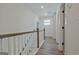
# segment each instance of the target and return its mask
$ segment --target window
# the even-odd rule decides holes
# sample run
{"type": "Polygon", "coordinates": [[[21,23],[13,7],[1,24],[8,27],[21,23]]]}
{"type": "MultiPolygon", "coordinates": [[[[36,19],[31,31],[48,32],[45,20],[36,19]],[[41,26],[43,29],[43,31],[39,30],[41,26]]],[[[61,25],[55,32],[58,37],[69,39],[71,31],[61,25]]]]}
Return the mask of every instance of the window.
{"type": "Polygon", "coordinates": [[[44,25],[50,25],[50,20],[44,20],[44,25]]]}

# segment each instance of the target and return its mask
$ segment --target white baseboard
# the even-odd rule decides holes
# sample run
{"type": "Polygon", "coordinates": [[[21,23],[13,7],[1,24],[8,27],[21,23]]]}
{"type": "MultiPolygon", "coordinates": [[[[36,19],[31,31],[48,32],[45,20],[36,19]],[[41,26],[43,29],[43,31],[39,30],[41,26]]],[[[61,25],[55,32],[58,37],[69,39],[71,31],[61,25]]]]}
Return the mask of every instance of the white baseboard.
{"type": "Polygon", "coordinates": [[[39,50],[39,48],[37,48],[33,55],[37,55],[36,54],[39,50]]]}
{"type": "Polygon", "coordinates": [[[36,54],[39,50],[45,41],[46,40],[44,40],[39,47],[39,49],[38,47],[34,53],[35,56],[36,54]]]}

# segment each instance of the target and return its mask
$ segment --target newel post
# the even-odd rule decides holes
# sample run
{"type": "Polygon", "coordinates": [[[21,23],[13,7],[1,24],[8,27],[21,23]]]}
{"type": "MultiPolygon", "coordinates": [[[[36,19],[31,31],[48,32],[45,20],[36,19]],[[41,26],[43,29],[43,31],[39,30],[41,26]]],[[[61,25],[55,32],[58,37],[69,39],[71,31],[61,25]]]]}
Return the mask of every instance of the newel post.
{"type": "Polygon", "coordinates": [[[44,29],[44,41],[45,39],[45,27],[44,29]]]}
{"type": "Polygon", "coordinates": [[[39,48],[39,28],[37,28],[37,48],[39,48]]]}

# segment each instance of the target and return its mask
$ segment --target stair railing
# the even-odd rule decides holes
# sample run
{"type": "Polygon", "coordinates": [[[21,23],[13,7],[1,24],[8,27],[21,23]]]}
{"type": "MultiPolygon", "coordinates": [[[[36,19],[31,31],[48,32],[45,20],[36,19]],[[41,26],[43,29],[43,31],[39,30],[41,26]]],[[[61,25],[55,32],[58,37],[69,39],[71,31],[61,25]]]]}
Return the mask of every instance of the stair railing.
{"type": "Polygon", "coordinates": [[[45,29],[41,30],[40,31],[38,27],[37,30],[25,32],[14,33],[6,34],[0,34],[0,55],[21,55],[25,54],[23,55],[35,54],[35,52],[37,49],[38,47],[39,49],[40,42],[39,44],[40,40],[40,37],[39,36],[40,32],[43,32],[43,37],[45,41],[45,29]]]}

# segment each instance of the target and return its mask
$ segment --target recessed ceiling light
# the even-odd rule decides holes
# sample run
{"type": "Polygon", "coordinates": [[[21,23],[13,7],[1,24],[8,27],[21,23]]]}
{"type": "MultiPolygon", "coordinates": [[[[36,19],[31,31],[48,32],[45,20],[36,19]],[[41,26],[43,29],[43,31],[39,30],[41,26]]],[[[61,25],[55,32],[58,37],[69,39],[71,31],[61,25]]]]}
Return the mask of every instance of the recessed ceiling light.
{"type": "Polygon", "coordinates": [[[44,6],[41,6],[41,8],[44,8],[44,6]]]}

